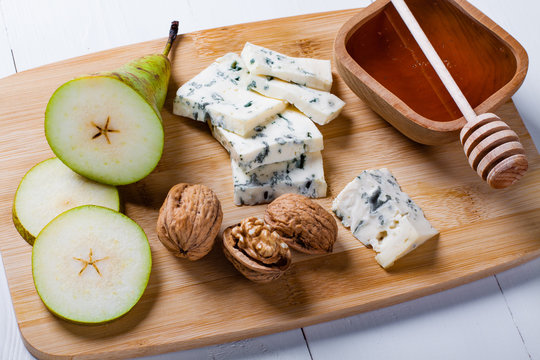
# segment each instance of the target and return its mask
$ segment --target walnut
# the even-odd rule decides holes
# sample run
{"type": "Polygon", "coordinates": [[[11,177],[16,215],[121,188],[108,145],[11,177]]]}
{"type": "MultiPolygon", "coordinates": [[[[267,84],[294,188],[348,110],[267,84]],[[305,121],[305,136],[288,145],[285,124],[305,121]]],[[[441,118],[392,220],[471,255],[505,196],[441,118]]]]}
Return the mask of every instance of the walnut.
{"type": "Polygon", "coordinates": [[[220,202],[215,193],[208,187],[200,184],[194,185],[180,183],[171,188],[160,210],[157,225],[157,231],[158,237],[162,244],[176,256],[193,260],[197,260],[209,253],[221,226],[223,215],[220,202]]]}
{"type": "Polygon", "coordinates": [[[281,276],[289,266],[291,262],[291,255],[287,244],[283,242],[277,233],[270,230],[268,226],[261,220],[254,217],[244,219],[240,224],[238,224],[228,227],[223,234],[223,251],[227,258],[235,267],[239,271],[246,277],[251,280],[257,282],[269,282],[281,276]]]}
{"type": "Polygon", "coordinates": [[[276,199],[268,205],[264,217],[265,222],[269,225],[272,230],[276,231],[289,246],[294,249],[309,254],[320,254],[332,252],[333,246],[337,238],[338,227],[334,218],[330,213],[317,203],[307,197],[295,194],[284,194],[276,199]]]}

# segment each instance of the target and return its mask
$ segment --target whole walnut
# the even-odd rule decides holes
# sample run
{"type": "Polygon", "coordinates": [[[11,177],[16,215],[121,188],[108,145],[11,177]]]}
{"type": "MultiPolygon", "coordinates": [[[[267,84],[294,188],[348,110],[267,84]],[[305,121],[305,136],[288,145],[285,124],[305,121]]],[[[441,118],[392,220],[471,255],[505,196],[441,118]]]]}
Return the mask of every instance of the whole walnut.
{"type": "Polygon", "coordinates": [[[220,202],[215,193],[205,185],[180,183],[171,188],[160,210],[157,225],[157,235],[162,244],[177,257],[186,258],[190,260],[197,260],[205,256],[212,248],[221,226],[223,215],[220,202]]]}
{"type": "Polygon", "coordinates": [[[269,204],[264,215],[264,219],[273,231],[276,231],[289,246],[294,249],[309,254],[320,254],[332,252],[334,244],[337,238],[338,227],[334,218],[330,213],[317,203],[310,199],[304,196],[295,194],[284,194],[279,197],[269,204]]]}

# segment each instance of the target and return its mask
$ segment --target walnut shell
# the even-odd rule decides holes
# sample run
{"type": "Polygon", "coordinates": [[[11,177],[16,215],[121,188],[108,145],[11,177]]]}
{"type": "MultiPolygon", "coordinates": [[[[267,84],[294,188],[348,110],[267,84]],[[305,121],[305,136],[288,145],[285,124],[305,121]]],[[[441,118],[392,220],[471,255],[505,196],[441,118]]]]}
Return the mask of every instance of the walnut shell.
{"type": "Polygon", "coordinates": [[[263,283],[272,281],[280,277],[290,265],[291,261],[291,253],[286,243],[282,241],[277,233],[270,231],[269,227],[261,220],[254,217],[244,219],[241,223],[228,227],[223,234],[223,250],[226,257],[234,266],[235,268],[251,281],[263,283]]]}
{"type": "Polygon", "coordinates": [[[198,184],[194,185],[181,183],[171,188],[160,210],[157,225],[157,235],[162,244],[177,257],[186,258],[190,260],[197,260],[209,253],[212,248],[221,226],[223,215],[220,202],[215,193],[207,186],[198,184]]]}
{"type": "Polygon", "coordinates": [[[271,229],[277,232],[290,247],[301,252],[312,254],[322,254],[332,252],[334,244],[337,238],[338,227],[334,218],[330,213],[317,203],[310,199],[304,196],[295,194],[284,194],[276,199],[268,205],[264,217],[265,222],[269,225],[271,229]]]}

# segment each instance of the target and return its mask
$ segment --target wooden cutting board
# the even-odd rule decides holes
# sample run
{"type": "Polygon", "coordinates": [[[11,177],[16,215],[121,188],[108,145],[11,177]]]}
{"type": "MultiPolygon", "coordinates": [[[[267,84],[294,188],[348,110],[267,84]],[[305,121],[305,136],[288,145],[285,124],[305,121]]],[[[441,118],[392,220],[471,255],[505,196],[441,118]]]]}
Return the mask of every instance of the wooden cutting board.
{"type": "Polygon", "coordinates": [[[332,58],[332,43],[338,28],[358,10],[351,10],[266,21],[197,32],[181,36],[173,52],[173,74],[163,115],[166,138],[163,158],[154,172],[142,181],[121,188],[127,214],[142,226],[149,238],[153,257],[153,268],[148,288],[139,303],[125,316],[108,324],[97,326],[76,325],[57,319],[46,310],[33,287],[31,271],[31,248],[17,233],[11,222],[12,200],[18,183],[26,171],[38,162],[53,156],[44,137],[43,116],[48,99],[60,84],[80,74],[114,68],[140,55],[161,51],[164,41],[158,40],[115,49],[49,65],[0,80],[1,105],[0,110],[0,169],[0,246],[17,319],[24,340],[31,353],[40,358],[113,358],[138,356],[215,344],[291,329],[379,308],[460,285],[509,268],[540,255],[540,166],[540,157],[512,102],[507,102],[496,112],[518,133],[529,157],[530,171],[519,184],[504,190],[492,190],[469,168],[459,142],[441,146],[424,146],[411,142],[376,115],[348,89],[334,70],[334,92],[348,103],[340,118],[320,128],[324,136],[324,166],[329,189],[328,198],[317,200],[328,210],[339,191],[363,169],[389,167],[404,189],[424,210],[431,223],[442,232],[439,238],[431,240],[401,260],[389,271],[382,270],[374,259],[374,252],[364,247],[339,223],[339,239],[332,254],[316,256],[294,254],[293,265],[285,276],[271,284],[254,284],[242,277],[224,257],[219,245],[203,260],[191,262],[173,257],[157,239],[155,228],[158,210],[169,188],[179,182],[202,183],[214,188],[222,203],[224,214],[223,229],[249,215],[262,216],[265,206],[237,207],[232,202],[232,180],[228,154],[211,136],[205,124],[172,115],[172,99],[177,88],[227,51],[241,52],[244,42],[249,41],[294,56],[332,58]]]}

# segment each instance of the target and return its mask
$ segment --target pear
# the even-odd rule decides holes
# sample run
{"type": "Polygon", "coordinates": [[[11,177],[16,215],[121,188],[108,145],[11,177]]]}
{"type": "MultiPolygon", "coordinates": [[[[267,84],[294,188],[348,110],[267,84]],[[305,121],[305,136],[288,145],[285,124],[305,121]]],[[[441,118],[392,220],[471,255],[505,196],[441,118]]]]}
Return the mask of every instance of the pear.
{"type": "Polygon", "coordinates": [[[168,55],[178,31],[178,22],[174,21],[171,26],[168,40],[163,53],[144,56],[126,64],[113,71],[101,72],[79,77],[64,84],[57,89],[49,100],[45,114],[45,134],[48,142],[55,155],[66,165],[77,173],[95,181],[111,185],[123,185],[135,182],[145,177],[155,168],[161,157],[163,149],[164,135],[160,111],[164,104],[171,71],[171,66],[168,55]]]}
{"type": "Polygon", "coordinates": [[[116,187],[95,182],[77,174],[64,165],[58,158],[52,158],[41,162],[28,171],[21,181],[16,192],[12,210],[12,216],[14,224],[19,233],[31,246],[34,242],[35,238],[44,226],[61,213],[77,206],[90,204],[103,206],[118,211],[120,210],[120,200],[118,191],[116,187]]]}
{"type": "Polygon", "coordinates": [[[122,214],[107,208],[93,205],[84,205],[64,212],[48,223],[36,238],[32,252],[32,272],[35,286],[38,294],[48,309],[58,317],[78,323],[95,324],[111,321],[128,312],[139,300],[147,287],[152,265],[151,251],[147,237],[142,229],[132,220],[122,214]]]}

